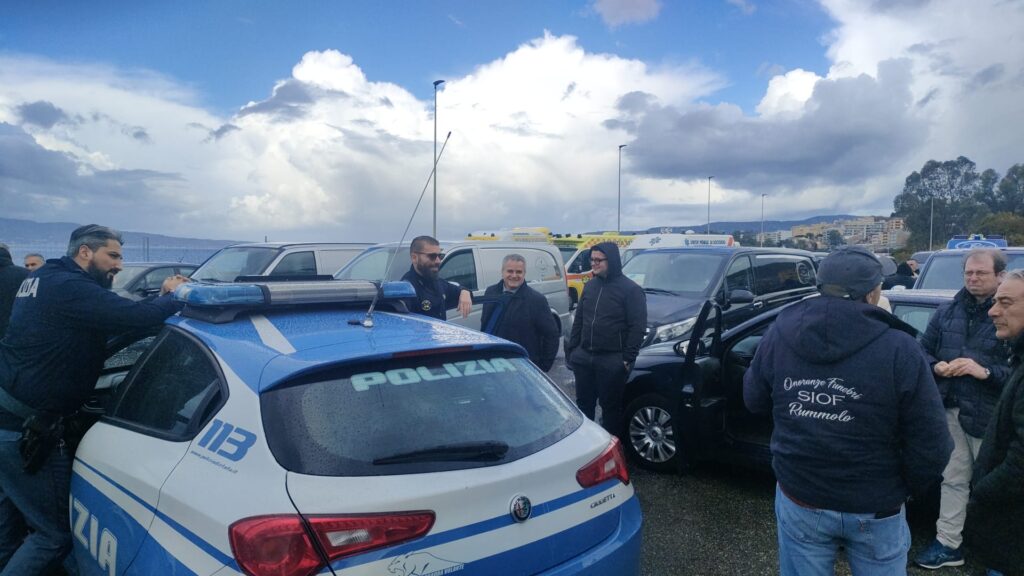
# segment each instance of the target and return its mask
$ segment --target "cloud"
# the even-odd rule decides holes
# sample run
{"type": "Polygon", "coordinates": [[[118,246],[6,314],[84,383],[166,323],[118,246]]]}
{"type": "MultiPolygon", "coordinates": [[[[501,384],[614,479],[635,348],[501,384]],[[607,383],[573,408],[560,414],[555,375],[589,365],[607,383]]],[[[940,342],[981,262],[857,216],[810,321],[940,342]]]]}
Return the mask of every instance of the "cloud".
{"type": "Polygon", "coordinates": [[[812,81],[813,91],[806,102],[787,102],[784,109],[757,117],[746,116],[736,105],[683,107],[660,105],[650,95],[641,109],[631,102],[619,106],[632,127],[632,169],[649,178],[694,180],[710,174],[729,188],[773,191],[823,185],[845,186],[859,184],[872,175],[889,169],[926,136],[924,125],[911,114],[909,61],[883,62],[877,79],[864,75],[853,78],[812,81]]]}
{"type": "Polygon", "coordinates": [[[757,6],[748,0],[725,0],[730,4],[737,8],[745,15],[751,15],[757,10],[757,6]]]}
{"type": "Polygon", "coordinates": [[[593,7],[608,27],[615,28],[625,24],[635,24],[648,22],[655,19],[659,14],[661,6],[659,0],[594,0],[593,7]]]}
{"type": "Polygon", "coordinates": [[[70,120],[65,112],[51,103],[46,101],[36,101],[34,102],[21,104],[16,107],[15,111],[23,123],[35,125],[41,128],[48,129],[60,122],[66,122],[70,120]]]}

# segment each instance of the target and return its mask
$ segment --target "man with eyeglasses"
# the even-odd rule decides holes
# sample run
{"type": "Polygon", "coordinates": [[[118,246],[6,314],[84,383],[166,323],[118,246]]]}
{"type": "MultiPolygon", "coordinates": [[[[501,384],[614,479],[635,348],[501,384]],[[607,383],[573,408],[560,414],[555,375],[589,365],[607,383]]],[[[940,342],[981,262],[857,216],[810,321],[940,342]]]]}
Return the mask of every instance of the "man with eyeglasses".
{"type": "Polygon", "coordinates": [[[988,314],[993,304],[993,298],[1004,276],[1007,263],[1005,256],[999,249],[971,249],[963,259],[964,286],[951,301],[939,307],[932,317],[921,341],[930,362],[946,411],[947,426],[954,440],[954,450],[943,473],[936,539],[913,559],[916,564],[927,569],[964,565],[964,558],[960,548],[971,488],[972,470],[982,444],[984,434],[1002,390],[1010,375],[1006,349],[997,337],[995,327],[988,314]]]}
{"type": "Polygon", "coordinates": [[[64,420],[75,413],[90,397],[105,361],[107,338],[119,333],[159,326],[180,308],[168,293],[189,279],[177,275],[164,280],[161,297],[140,303],[119,296],[110,290],[113,278],[122,268],[122,236],[106,226],[86,225],[72,232],[66,256],[50,260],[22,282],[16,296],[8,331],[0,343],[0,575],[51,574],[72,548],[68,503],[73,452],[66,444],[64,420]]]}
{"type": "Polygon", "coordinates": [[[602,414],[601,425],[612,435],[623,436],[623,398],[626,379],[639,352],[647,322],[646,296],[642,288],[622,273],[622,264],[618,247],[614,242],[602,242],[591,248],[592,279],[586,283],[577,308],[566,352],[566,364],[574,372],[578,407],[591,420],[595,419],[597,402],[601,405],[602,414]]]}
{"type": "Polygon", "coordinates": [[[444,257],[438,240],[430,236],[418,236],[411,241],[410,249],[411,265],[409,270],[401,279],[411,283],[417,294],[415,301],[409,306],[412,312],[442,320],[446,320],[446,311],[457,307],[463,318],[468,317],[472,306],[472,295],[470,291],[455,284],[441,279],[438,275],[441,263],[444,257]]]}

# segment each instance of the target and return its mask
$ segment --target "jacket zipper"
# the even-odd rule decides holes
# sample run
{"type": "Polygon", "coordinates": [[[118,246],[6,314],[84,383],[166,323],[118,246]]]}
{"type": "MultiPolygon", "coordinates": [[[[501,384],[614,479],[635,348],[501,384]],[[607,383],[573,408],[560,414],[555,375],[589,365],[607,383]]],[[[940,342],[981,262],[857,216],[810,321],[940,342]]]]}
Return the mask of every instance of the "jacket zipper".
{"type": "Polygon", "coordinates": [[[600,298],[603,292],[603,284],[602,287],[599,291],[598,296],[595,302],[594,310],[594,314],[592,319],[591,328],[591,348],[593,348],[593,339],[594,327],[596,323],[596,317],[598,309],[600,298]]]}

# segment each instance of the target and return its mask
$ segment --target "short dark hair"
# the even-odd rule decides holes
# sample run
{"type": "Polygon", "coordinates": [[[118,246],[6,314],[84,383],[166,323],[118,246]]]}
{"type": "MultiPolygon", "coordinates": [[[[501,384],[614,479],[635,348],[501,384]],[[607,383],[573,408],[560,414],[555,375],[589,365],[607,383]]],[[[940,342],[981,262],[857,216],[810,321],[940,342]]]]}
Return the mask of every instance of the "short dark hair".
{"type": "Polygon", "coordinates": [[[83,245],[87,246],[90,250],[95,251],[104,246],[111,240],[115,240],[123,245],[124,241],[120,232],[111,228],[95,224],[81,226],[72,232],[68,246],[67,256],[73,258],[77,255],[79,248],[83,245]]]}
{"type": "Polygon", "coordinates": [[[966,269],[966,264],[969,259],[974,257],[987,256],[991,258],[993,263],[994,273],[997,275],[1006,270],[1007,264],[1007,260],[1005,254],[1000,250],[996,248],[972,248],[964,255],[962,263],[962,269],[966,269]]]}
{"type": "Polygon", "coordinates": [[[32,252],[32,253],[25,254],[24,259],[35,257],[45,261],[45,257],[41,254],[40,253],[32,252]]]}
{"type": "Polygon", "coordinates": [[[439,246],[440,244],[438,240],[430,236],[422,235],[413,239],[410,246],[410,254],[420,251],[427,246],[439,246]]]}

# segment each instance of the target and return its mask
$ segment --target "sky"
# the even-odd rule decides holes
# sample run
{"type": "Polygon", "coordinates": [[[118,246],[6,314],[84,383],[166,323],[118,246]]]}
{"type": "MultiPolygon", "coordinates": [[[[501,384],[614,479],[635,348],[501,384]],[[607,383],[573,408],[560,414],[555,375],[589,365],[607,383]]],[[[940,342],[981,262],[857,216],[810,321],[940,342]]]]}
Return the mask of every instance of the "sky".
{"type": "Polygon", "coordinates": [[[206,238],[341,241],[395,241],[412,217],[411,234],[432,233],[434,133],[437,128],[437,237],[456,240],[472,231],[540,225],[561,232],[624,229],[700,224],[706,220],[709,194],[711,220],[760,220],[797,219],[835,213],[888,215],[906,177],[929,161],[966,157],[1001,174],[1024,159],[1020,128],[1024,115],[1024,0],[657,0],[286,2],[223,0],[216,2],[37,2],[6,2],[0,32],[0,217],[104,224],[126,230],[206,238]]]}

